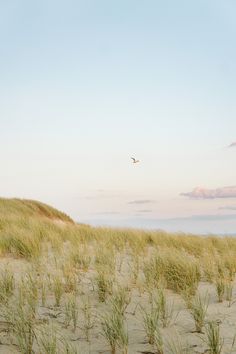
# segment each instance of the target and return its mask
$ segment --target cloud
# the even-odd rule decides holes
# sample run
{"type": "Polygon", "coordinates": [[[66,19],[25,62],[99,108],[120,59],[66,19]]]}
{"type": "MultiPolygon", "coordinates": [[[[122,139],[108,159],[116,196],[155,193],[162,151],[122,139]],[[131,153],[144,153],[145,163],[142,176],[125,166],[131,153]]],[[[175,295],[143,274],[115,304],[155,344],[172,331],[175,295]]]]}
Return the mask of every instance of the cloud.
{"type": "Polygon", "coordinates": [[[234,142],[233,142],[227,147],[230,148],[236,147],[236,141],[234,142]]]}
{"type": "Polygon", "coordinates": [[[236,206],[224,206],[219,208],[221,210],[235,210],[236,212],[236,206]]]}
{"type": "Polygon", "coordinates": [[[137,210],[137,212],[142,213],[148,213],[153,211],[150,209],[140,209],[142,210],[137,210]]]}
{"type": "Polygon", "coordinates": [[[155,202],[153,201],[155,200],[143,199],[141,200],[136,200],[128,202],[128,204],[147,204],[155,202]]]}
{"type": "Polygon", "coordinates": [[[86,196],[83,198],[86,200],[96,200],[111,199],[116,198],[119,196],[114,194],[107,195],[99,194],[100,195],[86,196]]]}
{"type": "Polygon", "coordinates": [[[110,211],[106,211],[102,212],[97,212],[92,214],[99,215],[118,215],[122,213],[118,212],[112,211],[114,212],[110,211]]]}
{"type": "Polygon", "coordinates": [[[214,189],[210,189],[199,187],[195,188],[192,192],[182,193],[179,195],[190,197],[188,198],[195,199],[207,199],[226,198],[236,198],[236,186],[227,186],[229,187],[225,187],[214,189]]]}
{"type": "Polygon", "coordinates": [[[189,217],[193,220],[200,220],[198,221],[204,220],[209,221],[226,220],[235,220],[236,218],[236,214],[228,214],[224,215],[218,214],[209,215],[205,214],[207,215],[194,215],[191,217],[189,217]]]}
{"type": "Polygon", "coordinates": [[[194,221],[198,222],[205,221],[211,221],[230,220],[236,220],[236,214],[195,214],[193,215],[187,216],[177,217],[162,219],[156,219],[159,220],[161,222],[165,221],[166,222],[188,221],[194,221]]]}

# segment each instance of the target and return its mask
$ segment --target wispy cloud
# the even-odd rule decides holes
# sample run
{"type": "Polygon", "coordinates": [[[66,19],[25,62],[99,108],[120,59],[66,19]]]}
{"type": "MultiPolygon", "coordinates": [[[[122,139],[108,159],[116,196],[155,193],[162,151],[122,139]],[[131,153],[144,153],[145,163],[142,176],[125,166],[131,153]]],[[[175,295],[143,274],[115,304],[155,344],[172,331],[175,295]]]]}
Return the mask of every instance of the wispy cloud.
{"type": "Polygon", "coordinates": [[[111,199],[116,198],[120,195],[111,194],[109,195],[97,194],[99,195],[95,195],[85,196],[84,199],[87,200],[96,200],[111,199]]]}
{"type": "Polygon", "coordinates": [[[219,208],[221,210],[235,210],[236,212],[236,206],[224,206],[219,208]]]}
{"type": "Polygon", "coordinates": [[[168,218],[156,219],[144,219],[147,220],[152,220],[158,222],[168,222],[187,221],[194,221],[198,222],[205,221],[210,221],[229,220],[235,220],[236,222],[236,214],[197,214],[193,215],[187,216],[168,218]]]}
{"type": "Polygon", "coordinates": [[[203,222],[210,221],[208,222],[215,221],[236,221],[236,214],[194,214],[196,215],[185,216],[173,218],[159,219],[160,222],[168,222],[172,223],[173,222],[182,222],[180,221],[187,222],[192,222],[190,221],[197,222],[203,222]]]}
{"type": "Polygon", "coordinates": [[[236,141],[232,142],[229,146],[228,144],[228,148],[231,148],[236,147],[236,141]]]}
{"type": "Polygon", "coordinates": [[[140,200],[136,200],[128,202],[128,204],[147,204],[155,202],[154,200],[146,199],[142,199],[140,200]]]}
{"type": "Polygon", "coordinates": [[[137,210],[137,212],[142,213],[148,213],[153,211],[150,209],[140,209],[142,210],[137,210]]]}
{"type": "Polygon", "coordinates": [[[227,186],[229,187],[225,187],[214,189],[210,189],[199,187],[195,188],[193,191],[184,193],[181,193],[182,196],[186,196],[192,199],[207,199],[226,198],[236,198],[236,186],[227,186]]]}
{"type": "Polygon", "coordinates": [[[223,220],[236,220],[236,214],[228,214],[224,215],[218,214],[209,215],[205,214],[207,215],[194,215],[190,217],[190,219],[195,220],[200,220],[198,221],[204,220],[208,221],[223,220]]]}
{"type": "Polygon", "coordinates": [[[102,212],[97,212],[92,214],[99,215],[117,215],[122,214],[120,212],[110,211],[106,211],[102,212]]]}

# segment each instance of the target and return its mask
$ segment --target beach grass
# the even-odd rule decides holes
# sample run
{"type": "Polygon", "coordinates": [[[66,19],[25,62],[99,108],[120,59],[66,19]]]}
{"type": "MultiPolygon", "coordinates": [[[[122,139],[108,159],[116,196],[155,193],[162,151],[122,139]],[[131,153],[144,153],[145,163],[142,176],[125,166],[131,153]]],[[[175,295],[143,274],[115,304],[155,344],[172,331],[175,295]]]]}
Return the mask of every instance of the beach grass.
{"type": "MultiPolygon", "coordinates": [[[[40,202],[16,199],[0,199],[0,314],[3,330],[0,334],[0,341],[6,341],[6,348],[29,354],[37,352],[60,353],[97,353],[109,350],[114,353],[142,352],[174,353],[189,352],[189,346],[182,344],[191,339],[193,348],[209,350],[213,353],[221,353],[225,344],[214,318],[222,313],[223,322],[229,308],[233,311],[235,301],[234,286],[236,267],[236,238],[230,237],[191,235],[181,233],[173,234],[162,231],[97,227],[76,223],[67,215],[40,202]],[[181,329],[183,338],[169,346],[172,329],[181,329]],[[199,335],[205,337],[204,341],[199,341],[199,335]],[[211,293],[201,292],[202,287],[211,293]],[[1,333],[8,333],[3,338],[1,333]]],[[[233,340],[235,333],[233,328],[229,332],[233,340]]]]}

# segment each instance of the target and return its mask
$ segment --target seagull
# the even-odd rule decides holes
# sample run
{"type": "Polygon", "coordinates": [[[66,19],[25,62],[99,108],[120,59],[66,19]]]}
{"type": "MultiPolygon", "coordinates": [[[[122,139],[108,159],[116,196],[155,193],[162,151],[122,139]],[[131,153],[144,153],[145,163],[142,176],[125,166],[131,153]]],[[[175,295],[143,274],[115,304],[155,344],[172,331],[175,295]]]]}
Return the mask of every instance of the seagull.
{"type": "Polygon", "coordinates": [[[136,158],[131,157],[131,158],[133,161],[133,163],[139,163],[141,161],[134,159],[136,158]]]}

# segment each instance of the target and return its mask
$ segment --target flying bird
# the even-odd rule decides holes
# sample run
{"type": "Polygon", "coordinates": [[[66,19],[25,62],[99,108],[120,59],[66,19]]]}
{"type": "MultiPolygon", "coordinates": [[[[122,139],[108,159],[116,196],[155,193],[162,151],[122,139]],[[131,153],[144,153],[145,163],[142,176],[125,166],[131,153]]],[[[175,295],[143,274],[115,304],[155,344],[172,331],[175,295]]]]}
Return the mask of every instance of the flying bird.
{"type": "Polygon", "coordinates": [[[133,163],[139,163],[141,161],[134,159],[136,158],[131,157],[131,158],[133,161],[133,163]]]}

